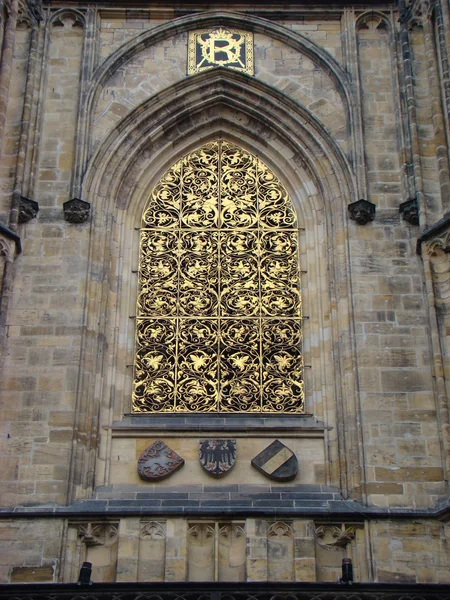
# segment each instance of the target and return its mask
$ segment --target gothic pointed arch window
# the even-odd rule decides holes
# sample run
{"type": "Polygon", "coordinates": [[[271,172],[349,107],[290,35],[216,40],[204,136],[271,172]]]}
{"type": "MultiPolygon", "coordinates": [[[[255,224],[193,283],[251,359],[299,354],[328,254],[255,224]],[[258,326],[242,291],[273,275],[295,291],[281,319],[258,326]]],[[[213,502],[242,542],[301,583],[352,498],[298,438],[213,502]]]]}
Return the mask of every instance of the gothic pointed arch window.
{"type": "Polygon", "coordinates": [[[219,140],[200,147],[183,158],[170,168],[155,187],[144,211],[140,239],[139,290],[137,310],[133,412],[300,413],[304,410],[302,332],[298,230],[296,214],[291,199],[281,182],[261,160],[234,144],[219,140]]]}

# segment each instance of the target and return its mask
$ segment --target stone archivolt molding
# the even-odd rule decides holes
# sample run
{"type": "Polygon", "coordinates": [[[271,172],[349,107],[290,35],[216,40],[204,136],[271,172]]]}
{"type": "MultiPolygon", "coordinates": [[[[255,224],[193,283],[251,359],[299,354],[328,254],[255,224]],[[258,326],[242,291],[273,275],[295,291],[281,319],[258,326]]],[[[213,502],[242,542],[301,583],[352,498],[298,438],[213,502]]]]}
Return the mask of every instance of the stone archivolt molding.
{"type": "MultiPolygon", "coordinates": [[[[124,173],[129,177],[134,168],[138,156],[147,152],[146,147],[150,146],[154,150],[160,144],[176,139],[182,154],[180,130],[187,136],[189,131],[183,126],[185,122],[197,130],[199,146],[203,141],[197,120],[201,117],[201,124],[205,126],[205,116],[214,108],[215,114],[210,116],[210,125],[220,120],[220,131],[242,130],[239,134],[246,137],[264,128],[264,144],[278,133],[282,135],[286,144],[298,155],[298,147],[303,149],[302,157],[296,155],[295,162],[308,170],[310,180],[312,176],[317,189],[322,190],[329,184],[330,172],[337,175],[342,183],[346,183],[355,195],[355,181],[346,157],[334,139],[310,112],[268,85],[244,74],[223,67],[188,78],[175,84],[166,90],[162,99],[160,95],[151,98],[134,110],[123,119],[119,127],[111,131],[92,158],[85,177],[82,196],[88,198],[92,180],[107,177],[109,190],[115,189],[114,196],[124,185],[124,173]],[[322,167],[326,162],[330,165],[328,169],[322,167]],[[217,107],[221,107],[222,117],[217,107]]],[[[142,176],[142,168],[136,171],[136,178],[142,176]]]]}
{"type": "MultiPolygon", "coordinates": [[[[213,10],[202,13],[180,17],[144,32],[126,43],[105,60],[96,70],[90,79],[82,109],[86,117],[80,131],[80,138],[87,142],[97,100],[107,80],[112,77],[120,67],[146,48],[174,35],[195,29],[222,26],[264,34],[282,42],[306,56],[326,74],[334,82],[337,91],[342,99],[350,133],[354,146],[358,146],[356,128],[358,105],[354,88],[347,73],[329,52],[308,38],[285,27],[259,17],[247,15],[244,18],[241,14],[228,11],[213,10]]],[[[122,132],[130,114],[120,124],[118,128],[122,132]]],[[[292,102],[295,111],[303,108],[296,102],[292,102]]],[[[135,119],[136,114],[146,103],[131,113],[135,119]]],[[[308,110],[310,121],[317,120],[308,110]]],[[[84,163],[80,168],[80,173],[87,169],[84,163]]],[[[181,87],[187,86],[187,81],[181,80],[181,87]]],[[[77,181],[75,187],[81,187],[81,181],[77,181]]],[[[172,88],[168,88],[163,94],[169,93],[172,88]]],[[[212,76],[212,71],[208,70],[208,75],[212,76]]],[[[249,83],[254,78],[248,76],[249,83]]],[[[198,76],[192,76],[195,82],[198,76]]]]}
{"type": "MultiPolygon", "coordinates": [[[[283,182],[299,207],[305,221],[309,222],[310,248],[318,248],[315,231],[320,231],[327,219],[333,220],[334,226],[344,230],[347,218],[347,201],[357,199],[356,179],[345,155],[334,139],[311,113],[273,88],[256,79],[226,68],[218,68],[189,78],[174,85],[150,99],[126,116],[101,144],[89,164],[80,195],[97,207],[93,216],[93,225],[102,237],[104,219],[112,217],[118,224],[127,219],[127,226],[136,227],[143,206],[162,173],[179,158],[195,147],[220,136],[255,153],[278,173],[283,173],[283,182]]],[[[330,259],[335,265],[329,272],[339,271],[339,288],[344,290],[348,267],[346,244],[340,252],[335,252],[330,259]]],[[[107,357],[87,346],[82,349],[87,371],[82,386],[89,386],[92,368],[107,357]]],[[[102,305],[88,302],[87,317],[93,332],[103,335],[101,312],[102,305]]],[[[109,286],[106,276],[102,283],[90,277],[87,298],[97,297],[99,285],[109,286]]],[[[348,398],[354,389],[345,377],[347,389],[341,396],[348,398]]],[[[360,468],[351,466],[355,471],[354,485],[361,481],[360,468]]],[[[346,302],[345,307],[340,327],[350,319],[346,302]]],[[[98,239],[98,246],[110,253],[108,242],[98,239]]],[[[97,409],[92,402],[86,409],[89,414],[97,409]]],[[[127,412],[126,398],[116,397],[117,402],[123,402],[127,412]]],[[[120,261],[128,261],[128,255],[121,254],[120,261]]],[[[99,258],[91,257],[93,269],[99,258]]],[[[345,331],[340,331],[341,339],[347,339],[345,331]]],[[[336,311],[340,310],[340,298],[336,302],[336,311]]],[[[113,341],[109,352],[116,352],[113,341]]],[[[109,416],[100,416],[106,423],[109,416]]],[[[343,435],[352,435],[349,428],[343,435]]],[[[349,338],[348,351],[353,347],[349,338]]],[[[81,397],[88,397],[84,392],[80,390],[81,397]]],[[[112,272],[107,277],[116,277],[112,272]]]]}
{"type": "MultiPolygon", "coordinates": [[[[123,45],[102,63],[93,74],[88,85],[86,95],[82,100],[82,113],[86,116],[81,124],[80,135],[81,143],[89,145],[89,134],[97,100],[107,80],[112,77],[119,68],[144,49],[174,35],[195,29],[222,26],[250,31],[263,34],[280,41],[311,59],[334,83],[337,91],[342,99],[350,133],[355,148],[360,145],[356,126],[359,110],[354,88],[347,73],[331,54],[311,40],[281,25],[276,24],[265,19],[251,15],[242,16],[241,14],[228,11],[213,10],[202,13],[180,17],[144,32],[123,45]]],[[[77,194],[81,194],[81,175],[76,177],[74,185],[77,194]]],[[[84,173],[89,166],[84,163],[77,168],[77,172],[84,173]]],[[[123,132],[129,114],[120,124],[118,129],[123,132]]],[[[359,173],[362,165],[355,165],[355,173],[359,173]]],[[[296,111],[302,108],[298,103],[293,102],[296,111]]],[[[309,112],[308,119],[314,122],[315,118],[309,112]]],[[[172,88],[168,88],[163,94],[169,93],[172,88]]],[[[180,86],[187,84],[183,79],[180,86]]],[[[136,109],[141,110],[145,103],[136,109]]],[[[356,150],[355,156],[361,156],[356,150]]],[[[135,118],[136,111],[131,112],[135,118]]],[[[361,189],[359,195],[364,193],[361,189]]]]}
{"type": "Polygon", "coordinates": [[[126,43],[103,62],[94,73],[90,90],[91,102],[107,79],[111,77],[124,63],[129,61],[135,54],[152,45],[175,34],[196,29],[223,26],[260,33],[274,38],[297,50],[307,56],[325,72],[331,76],[344,99],[348,108],[352,107],[353,95],[351,83],[346,73],[333,56],[323,48],[311,40],[282,26],[262,18],[251,15],[244,16],[239,13],[216,10],[178,18],[145,32],[126,43]]]}

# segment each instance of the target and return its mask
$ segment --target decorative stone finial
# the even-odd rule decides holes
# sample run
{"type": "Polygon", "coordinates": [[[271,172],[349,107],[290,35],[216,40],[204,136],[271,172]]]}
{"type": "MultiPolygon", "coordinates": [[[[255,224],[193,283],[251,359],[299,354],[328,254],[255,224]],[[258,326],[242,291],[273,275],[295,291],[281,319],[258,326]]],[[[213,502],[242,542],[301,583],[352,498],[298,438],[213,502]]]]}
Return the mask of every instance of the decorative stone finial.
{"type": "Polygon", "coordinates": [[[350,218],[356,221],[359,225],[364,225],[371,221],[375,220],[375,213],[376,205],[364,199],[361,199],[357,201],[348,205],[348,210],[350,214],[350,218]]]}
{"type": "Polygon", "coordinates": [[[36,217],[39,210],[39,206],[37,202],[27,198],[21,196],[20,200],[18,221],[21,224],[25,223],[36,217]]]}
{"type": "Polygon", "coordinates": [[[77,198],[74,198],[63,203],[64,217],[67,222],[77,224],[85,222],[89,218],[90,214],[90,203],[77,198]]]}
{"type": "Polygon", "coordinates": [[[404,219],[412,225],[417,226],[419,225],[419,215],[417,199],[413,198],[399,205],[399,210],[400,214],[402,214],[404,219]]]}

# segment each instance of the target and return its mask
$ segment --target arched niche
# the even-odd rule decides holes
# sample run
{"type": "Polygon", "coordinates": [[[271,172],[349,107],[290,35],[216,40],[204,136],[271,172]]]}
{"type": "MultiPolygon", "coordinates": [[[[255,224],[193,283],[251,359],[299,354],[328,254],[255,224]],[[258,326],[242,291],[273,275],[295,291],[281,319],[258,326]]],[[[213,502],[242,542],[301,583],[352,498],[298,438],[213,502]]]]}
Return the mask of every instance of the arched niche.
{"type": "Polygon", "coordinates": [[[342,448],[357,448],[356,424],[352,427],[346,405],[355,403],[353,322],[351,313],[347,227],[347,204],[356,199],[355,178],[336,143],[312,116],[261,83],[250,84],[247,78],[222,68],[190,79],[191,84],[183,87],[183,93],[175,86],[164,94],[150,100],[125,118],[103,143],[91,161],[84,180],[82,197],[92,204],[91,242],[86,296],[85,329],[78,390],[78,437],[73,468],[83,475],[72,494],[80,497],[107,480],[109,465],[109,426],[131,410],[132,370],[126,366],[133,362],[134,344],[134,321],[137,292],[136,272],[138,261],[140,220],[151,191],[170,166],[195,148],[219,138],[238,145],[265,163],[283,183],[292,199],[304,230],[300,244],[300,261],[307,274],[303,287],[304,314],[308,317],[305,327],[305,363],[312,367],[306,371],[306,411],[327,424],[328,482],[345,487],[359,488],[361,480],[359,463],[342,455],[342,448]],[[345,414],[349,426],[345,431],[337,424],[343,422],[345,414]]]}

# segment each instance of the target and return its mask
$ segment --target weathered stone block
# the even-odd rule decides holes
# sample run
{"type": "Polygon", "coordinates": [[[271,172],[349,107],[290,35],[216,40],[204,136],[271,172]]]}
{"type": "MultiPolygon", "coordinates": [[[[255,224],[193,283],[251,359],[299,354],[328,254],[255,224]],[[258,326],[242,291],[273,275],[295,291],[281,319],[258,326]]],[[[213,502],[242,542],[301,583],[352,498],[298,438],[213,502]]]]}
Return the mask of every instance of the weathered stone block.
{"type": "Polygon", "coordinates": [[[11,583],[41,583],[54,581],[53,567],[13,567],[11,570],[11,583]]]}

